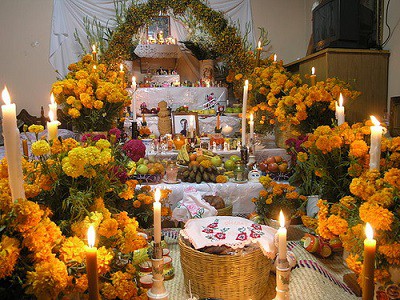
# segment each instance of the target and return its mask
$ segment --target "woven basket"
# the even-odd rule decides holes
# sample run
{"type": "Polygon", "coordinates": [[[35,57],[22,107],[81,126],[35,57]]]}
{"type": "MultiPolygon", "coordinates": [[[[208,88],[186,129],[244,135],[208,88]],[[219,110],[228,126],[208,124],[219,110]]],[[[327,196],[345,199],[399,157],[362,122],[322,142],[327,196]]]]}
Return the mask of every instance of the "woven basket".
{"type": "Polygon", "coordinates": [[[183,271],[185,287],[187,292],[189,291],[189,279],[192,292],[202,298],[220,298],[226,300],[241,300],[246,299],[259,300],[263,300],[267,292],[267,283],[271,266],[271,260],[264,256],[260,248],[244,255],[217,255],[200,252],[186,245],[180,236],[179,240],[181,265],[183,271]]]}
{"type": "Polygon", "coordinates": [[[232,216],[232,211],[233,207],[234,206],[230,205],[225,207],[221,209],[218,209],[217,211],[217,215],[220,216],[232,216]]]}

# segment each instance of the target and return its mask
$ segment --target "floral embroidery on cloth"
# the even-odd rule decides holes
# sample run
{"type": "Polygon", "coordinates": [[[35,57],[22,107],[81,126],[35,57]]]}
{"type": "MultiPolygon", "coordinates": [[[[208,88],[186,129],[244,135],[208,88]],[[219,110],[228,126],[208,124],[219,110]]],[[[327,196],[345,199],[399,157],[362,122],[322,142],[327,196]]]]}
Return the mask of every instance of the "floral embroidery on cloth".
{"type": "Polygon", "coordinates": [[[220,246],[225,245],[234,248],[241,248],[251,243],[258,243],[264,254],[272,258],[274,257],[276,250],[274,243],[274,237],[276,233],[276,230],[270,227],[258,224],[255,223],[247,219],[236,217],[222,216],[220,217],[208,217],[200,219],[192,219],[187,222],[184,229],[180,232],[184,237],[190,240],[195,249],[198,249],[209,246],[220,246]]]}

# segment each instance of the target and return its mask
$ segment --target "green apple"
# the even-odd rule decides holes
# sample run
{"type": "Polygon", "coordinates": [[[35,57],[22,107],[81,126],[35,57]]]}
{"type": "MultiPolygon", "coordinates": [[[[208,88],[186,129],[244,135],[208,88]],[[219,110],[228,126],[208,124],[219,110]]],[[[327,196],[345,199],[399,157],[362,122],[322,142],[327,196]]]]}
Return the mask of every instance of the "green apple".
{"type": "Polygon", "coordinates": [[[211,160],[212,164],[216,167],[218,167],[222,165],[222,161],[220,157],[219,156],[215,156],[211,158],[211,160]]]}
{"type": "Polygon", "coordinates": [[[235,162],[229,159],[225,161],[224,166],[226,170],[231,171],[233,170],[235,166],[235,162]]]}
{"type": "Polygon", "coordinates": [[[147,166],[145,164],[141,164],[137,166],[136,171],[139,174],[143,175],[147,174],[149,170],[147,166]]]}
{"type": "Polygon", "coordinates": [[[242,159],[237,155],[233,155],[230,157],[230,161],[231,160],[234,162],[240,161],[242,159]]]}
{"type": "Polygon", "coordinates": [[[225,113],[233,113],[234,112],[232,107],[227,107],[225,111],[227,112],[225,113]]]}

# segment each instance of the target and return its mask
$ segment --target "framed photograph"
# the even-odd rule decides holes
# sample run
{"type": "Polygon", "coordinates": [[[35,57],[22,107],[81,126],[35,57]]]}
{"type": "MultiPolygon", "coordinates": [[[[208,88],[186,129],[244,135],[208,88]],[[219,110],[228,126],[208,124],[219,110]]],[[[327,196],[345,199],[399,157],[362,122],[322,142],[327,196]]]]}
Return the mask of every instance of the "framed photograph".
{"type": "Polygon", "coordinates": [[[163,37],[165,38],[169,36],[170,34],[170,21],[169,16],[159,16],[151,18],[150,23],[147,28],[147,36],[151,35],[154,37],[152,38],[157,38],[157,34],[161,31],[163,31],[163,37]]]}
{"type": "Polygon", "coordinates": [[[173,113],[172,114],[172,130],[173,134],[178,134],[180,133],[184,135],[184,136],[188,136],[189,130],[191,126],[193,126],[195,131],[196,135],[199,136],[198,113],[196,112],[175,112],[173,113]]]}

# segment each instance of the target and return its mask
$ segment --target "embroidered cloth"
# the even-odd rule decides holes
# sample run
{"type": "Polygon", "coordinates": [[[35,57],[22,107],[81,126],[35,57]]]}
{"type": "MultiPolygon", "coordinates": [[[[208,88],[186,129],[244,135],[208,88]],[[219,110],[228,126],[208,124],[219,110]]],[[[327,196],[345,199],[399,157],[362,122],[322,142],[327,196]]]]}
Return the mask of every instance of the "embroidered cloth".
{"type": "Polygon", "coordinates": [[[251,243],[258,243],[264,254],[265,255],[271,258],[275,258],[276,248],[274,241],[276,230],[268,226],[257,224],[250,220],[238,217],[222,216],[216,216],[214,217],[208,217],[200,219],[191,219],[185,224],[185,228],[181,232],[181,234],[190,241],[195,249],[211,246],[220,246],[225,245],[234,249],[243,247],[251,243]]]}

